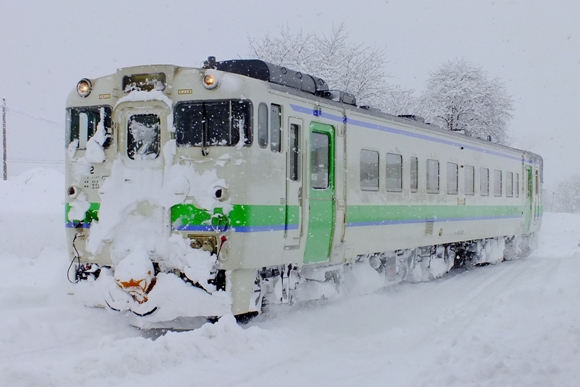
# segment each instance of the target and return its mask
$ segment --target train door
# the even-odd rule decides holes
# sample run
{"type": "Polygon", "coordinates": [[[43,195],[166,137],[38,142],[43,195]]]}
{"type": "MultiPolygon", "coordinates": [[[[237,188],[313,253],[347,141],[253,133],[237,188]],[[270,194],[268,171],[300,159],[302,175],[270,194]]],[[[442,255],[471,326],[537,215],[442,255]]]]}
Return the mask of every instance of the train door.
{"type": "Polygon", "coordinates": [[[308,229],[305,248],[304,263],[312,263],[328,261],[331,253],[332,239],[334,231],[335,197],[335,164],[334,149],[335,134],[333,126],[312,122],[309,129],[309,139],[307,149],[307,177],[309,184],[305,184],[308,188],[308,229]]]}
{"type": "Polygon", "coordinates": [[[302,197],[303,193],[301,173],[301,153],[303,137],[302,128],[302,120],[290,116],[288,126],[287,168],[286,178],[285,223],[285,235],[286,239],[285,244],[285,249],[298,249],[300,246],[300,242],[302,231],[302,197]]]}
{"type": "Polygon", "coordinates": [[[168,131],[163,129],[167,126],[166,118],[170,112],[166,106],[160,106],[145,108],[130,106],[115,109],[113,116],[114,121],[118,123],[119,133],[119,152],[125,155],[128,160],[137,162],[134,164],[145,166],[149,169],[163,168],[163,164],[158,162],[150,163],[155,160],[163,160],[162,153],[163,146],[169,139],[168,131]],[[140,164],[149,160],[150,164],[140,164]]]}
{"type": "Polygon", "coordinates": [[[526,185],[527,189],[525,202],[524,209],[524,233],[529,233],[531,224],[533,208],[533,198],[534,188],[532,166],[526,166],[525,169],[526,180],[527,184],[526,185]]]}

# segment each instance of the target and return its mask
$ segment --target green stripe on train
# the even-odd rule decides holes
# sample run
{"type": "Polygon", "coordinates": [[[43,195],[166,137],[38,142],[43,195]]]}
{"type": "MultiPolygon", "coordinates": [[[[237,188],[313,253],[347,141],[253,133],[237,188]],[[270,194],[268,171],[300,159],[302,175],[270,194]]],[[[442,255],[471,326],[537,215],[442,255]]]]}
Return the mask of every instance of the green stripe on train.
{"type": "MultiPolygon", "coordinates": [[[[286,211],[288,211],[288,224],[297,225],[299,220],[299,206],[267,205],[245,205],[235,204],[232,209],[227,215],[230,226],[237,227],[246,227],[251,226],[256,227],[263,226],[282,225],[285,223],[286,211]]],[[[190,204],[182,204],[171,207],[171,223],[187,226],[196,225],[208,225],[206,224],[219,225],[223,220],[224,216],[222,208],[215,208],[212,214],[206,210],[200,209],[190,204]]]]}
{"type": "MultiPolygon", "coordinates": [[[[430,219],[453,219],[486,217],[521,216],[523,208],[518,206],[468,206],[446,205],[424,205],[420,206],[412,205],[355,205],[347,207],[347,222],[352,223],[430,219]]],[[[299,206],[269,205],[247,205],[235,204],[227,216],[223,214],[223,208],[216,208],[212,212],[198,208],[191,204],[181,204],[171,207],[171,223],[187,226],[198,225],[213,225],[228,224],[235,227],[254,227],[280,225],[285,224],[286,211],[288,211],[288,225],[298,225],[299,219],[299,206]]],[[[100,203],[91,203],[84,222],[90,222],[98,219],[100,203]]],[[[68,202],[65,206],[65,221],[70,222],[68,215],[70,209],[70,205],[68,202]]]]}
{"type": "Polygon", "coordinates": [[[347,206],[347,223],[379,222],[382,221],[398,221],[428,219],[455,219],[468,218],[491,217],[514,216],[521,216],[522,212],[522,208],[518,206],[469,206],[447,205],[386,205],[382,206],[372,205],[347,206]]]}
{"type": "MultiPolygon", "coordinates": [[[[90,206],[86,213],[85,218],[82,223],[89,223],[93,221],[93,220],[97,220],[98,222],[98,214],[100,207],[100,203],[90,203],[90,206]]],[[[70,203],[65,203],[65,222],[69,222],[73,221],[68,217],[69,212],[71,208],[70,203]]]]}

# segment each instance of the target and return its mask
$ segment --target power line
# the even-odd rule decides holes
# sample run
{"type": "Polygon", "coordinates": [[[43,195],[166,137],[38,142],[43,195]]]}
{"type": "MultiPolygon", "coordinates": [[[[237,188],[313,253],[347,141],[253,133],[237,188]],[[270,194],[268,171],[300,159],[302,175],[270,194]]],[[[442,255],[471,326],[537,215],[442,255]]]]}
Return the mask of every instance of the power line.
{"type": "Polygon", "coordinates": [[[42,160],[22,159],[16,159],[8,158],[7,161],[12,163],[33,164],[64,164],[64,160],[42,160]]]}
{"type": "Polygon", "coordinates": [[[24,111],[15,109],[9,106],[6,106],[7,113],[8,112],[9,112],[25,117],[41,122],[61,128],[63,128],[65,124],[60,123],[41,117],[35,116],[31,114],[24,111]]]}

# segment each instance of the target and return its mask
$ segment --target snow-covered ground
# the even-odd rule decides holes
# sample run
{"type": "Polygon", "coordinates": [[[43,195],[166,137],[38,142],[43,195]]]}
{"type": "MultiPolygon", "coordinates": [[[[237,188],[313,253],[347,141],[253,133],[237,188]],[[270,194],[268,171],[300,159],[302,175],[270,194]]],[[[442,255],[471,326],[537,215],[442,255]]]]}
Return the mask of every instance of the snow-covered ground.
{"type": "Polygon", "coordinates": [[[69,294],[74,286],[66,280],[67,259],[63,223],[63,176],[52,170],[36,169],[0,185],[0,386],[109,386],[113,385],[224,386],[580,386],[580,215],[546,213],[539,248],[529,258],[450,274],[441,279],[427,283],[397,285],[372,294],[284,307],[275,307],[246,326],[238,326],[230,315],[194,331],[167,333],[161,336],[130,327],[117,315],[104,310],[83,307],[69,294]]]}

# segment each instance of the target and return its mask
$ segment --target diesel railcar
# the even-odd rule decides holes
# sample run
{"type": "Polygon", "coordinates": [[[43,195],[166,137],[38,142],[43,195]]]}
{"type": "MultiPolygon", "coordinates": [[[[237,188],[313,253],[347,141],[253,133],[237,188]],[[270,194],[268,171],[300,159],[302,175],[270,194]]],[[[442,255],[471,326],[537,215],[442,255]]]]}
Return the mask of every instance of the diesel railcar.
{"type": "Polygon", "coordinates": [[[79,293],[95,292],[92,303],[133,316],[139,321],[151,323],[176,321],[185,317],[213,317],[231,313],[241,319],[260,314],[263,304],[328,297],[340,291],[345,280],[355,272],[379,286],[404,280],[421,281],[442,275],[454,266],[466,263],[486,264],[527,254],[534,246],[541,223],[542,159],[539,155],[434,127],[413,116],[397,117],[357,104],[353,95],[328,88],[325,80],[258,60],[233,60],[218,62],[211,56],[201,68],[155,65],[122,68],[112,75],[80,81],[67,99],[66,156],[66,225],[71,264],[69,278],[80,283],[79,293]]]}

